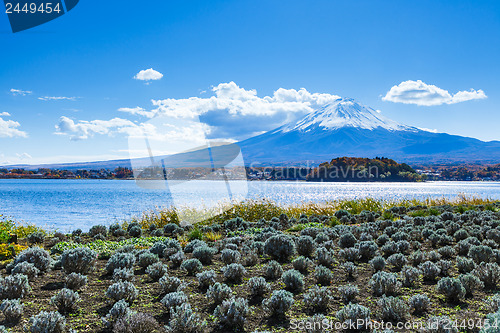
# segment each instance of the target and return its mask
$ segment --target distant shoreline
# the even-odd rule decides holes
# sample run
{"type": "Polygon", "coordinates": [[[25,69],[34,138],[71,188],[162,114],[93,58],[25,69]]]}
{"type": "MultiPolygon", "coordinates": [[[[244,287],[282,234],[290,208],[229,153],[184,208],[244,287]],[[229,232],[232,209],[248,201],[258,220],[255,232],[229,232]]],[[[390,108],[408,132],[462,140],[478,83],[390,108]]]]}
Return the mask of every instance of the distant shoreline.
{"type": "MultiPolygon", "coordinates": [[[[418,182],[412,181],[392,181],[388,180],[382,181],[351,181],[347,180],[331,181],[309,181],[298,179],[295,180],[291,179],[247,179],[248,182],[290,182],[313,183],[352,183],[376,183],[380,184],[387,183],[407,183],[409,184],[414,183],[416,184],[421,183],[444,182],[455,183],[455,182],[478,183],[500,183],[500,180],[452,180],[442,179],[419,181],[418,182]]],[[[107,178],[103,179],[95,178],[32,178],[22,177],[16,178],[12,177],[8,178],[4,178],[0,177],[0,181],[5,180],[63,180],[86,181],[108,181],[112,180],[119,181],[135,181],[135,178],[107,178]]],[[[203,181],[225,181],[218,179],[203,179],[203,181]]],[[[180,180],[196,180],[194,179],[168,179],[177,181],[180,180]]],[[[156,181],[159,179],[140,179],[147,181],[156,181]]],[[[240,179],[234,179],[230,181],[237,181],[240,179]]]]}

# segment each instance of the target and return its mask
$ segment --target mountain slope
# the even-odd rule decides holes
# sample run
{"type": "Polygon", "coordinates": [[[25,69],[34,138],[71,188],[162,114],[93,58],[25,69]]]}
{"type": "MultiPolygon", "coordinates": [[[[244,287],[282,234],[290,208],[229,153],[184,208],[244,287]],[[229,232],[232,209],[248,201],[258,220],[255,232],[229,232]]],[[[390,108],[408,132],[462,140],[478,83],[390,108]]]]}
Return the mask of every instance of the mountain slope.
{"type": "Polygon", "coordinates": [[[304,162],[308,161],[314,163],[326,161],[339,156],[368,157],[385,156],[399,161],[412,162],[444,163],[463,162],[498,163],[500,159],[500,141],[484,142],[476,139],[441,133],[433,133],[399,123],[384,117],[378,112],[362,105],[351,99],[340,99],[307,115],[293,123],[287,124],[269,132],[243,141],[239,143],[246,163],[271,163],[275,164],[284,163],[304,162]]]}

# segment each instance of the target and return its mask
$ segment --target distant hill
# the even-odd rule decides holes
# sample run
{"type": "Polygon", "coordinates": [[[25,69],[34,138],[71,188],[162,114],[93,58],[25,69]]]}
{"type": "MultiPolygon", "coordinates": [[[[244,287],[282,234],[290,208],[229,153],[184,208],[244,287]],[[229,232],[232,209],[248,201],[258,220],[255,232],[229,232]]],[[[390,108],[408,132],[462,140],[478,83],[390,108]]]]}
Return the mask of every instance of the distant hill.
{"type": "Polygon", "coordinates": [[[376,159],[362,158],[340,157],[334,159],[329,162],[322,163],[317,167],[311,170],[306,179],[309,181],[345,182],[346,181],[352,182],[387,181],[416,181],[425,180],[427,177],[419,175],[412,167],[404,163],[401,164],[391,159],[385,158],[374,158],[376,159]]]}

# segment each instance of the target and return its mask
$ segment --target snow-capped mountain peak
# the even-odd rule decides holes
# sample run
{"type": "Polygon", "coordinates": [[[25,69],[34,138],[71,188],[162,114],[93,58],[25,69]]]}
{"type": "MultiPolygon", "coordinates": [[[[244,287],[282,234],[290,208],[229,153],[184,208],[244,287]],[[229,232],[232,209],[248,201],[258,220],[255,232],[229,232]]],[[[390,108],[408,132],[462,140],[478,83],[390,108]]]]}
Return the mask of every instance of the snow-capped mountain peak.
{"type": "Polygon", "coordinates": [[[372,130],[379,128],[391,131],[417,131],[418,129],[394,121],[383,116],[377,111],[361,104],[350,98],[341,98],[331,103],[326,105],[315,111],[308,114],[294,123],[288,124],[277,130],[281,132],[287,132],[294,131],[307,132],[314,129],[320,128],[324,130],[334,130],[349,127],[361,129],[372,130]]]}

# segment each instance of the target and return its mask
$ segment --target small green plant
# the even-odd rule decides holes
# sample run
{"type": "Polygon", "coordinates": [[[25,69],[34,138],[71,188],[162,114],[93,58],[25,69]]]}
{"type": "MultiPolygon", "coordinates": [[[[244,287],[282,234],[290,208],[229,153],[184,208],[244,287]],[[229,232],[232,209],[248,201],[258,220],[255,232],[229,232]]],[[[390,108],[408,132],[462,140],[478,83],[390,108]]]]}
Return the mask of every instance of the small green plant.
{"type": "Polygon", "coordinates": [[[203,233],[199,228],[195,228],[189,232],[188,237],[189,241],[196,240],[194,239],[202,240],[203,238],[203,233]]]}

